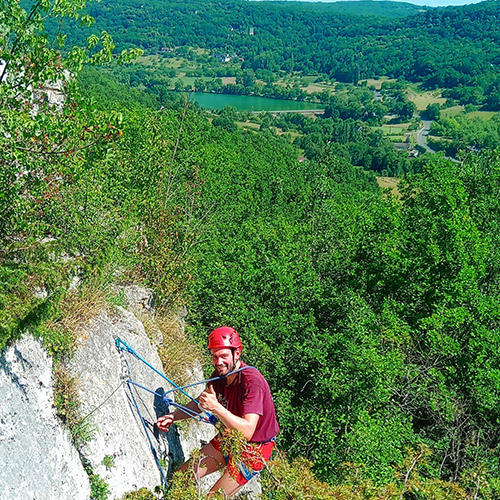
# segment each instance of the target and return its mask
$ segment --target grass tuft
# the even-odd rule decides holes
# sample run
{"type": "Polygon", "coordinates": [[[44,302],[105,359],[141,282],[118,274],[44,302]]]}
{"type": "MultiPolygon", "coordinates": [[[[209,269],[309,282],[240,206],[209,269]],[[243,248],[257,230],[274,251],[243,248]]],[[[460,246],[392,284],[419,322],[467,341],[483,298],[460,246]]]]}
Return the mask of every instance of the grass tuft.
{"type": "Polygon", "coordinates": [[[158,346],[158,353],[160,357],[164,371],[174,380],[180,385],[184,385],[190,382],[191,372],[191,368],[196,361],[203,362],[203,354],[201,348],[188,338],[179,320],[174,315],[162,314],[154,317],[142,317],[140,318],[151,341],[158,346]]]}
{"type": "Polygon", "coordinates": [[[78,396],[78,380],[70,374],[70,372],[60,363],[56,363],[54,373],[55,382],[54,383],[54,406],[56,410],[56,414],[69,430],[71,434],[72,440],[77,447],[87,442],[91,439],[94,428],[90,420],[84,420],[80,415],[80,410],[81,406],[78,396]]]}

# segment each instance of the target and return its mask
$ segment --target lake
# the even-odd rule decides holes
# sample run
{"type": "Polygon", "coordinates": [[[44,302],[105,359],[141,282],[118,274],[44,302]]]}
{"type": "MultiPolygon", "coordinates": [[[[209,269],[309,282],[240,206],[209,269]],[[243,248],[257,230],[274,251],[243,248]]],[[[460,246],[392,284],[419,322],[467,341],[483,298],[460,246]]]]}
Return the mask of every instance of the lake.
{"type": "Polygon", "coordinates": [[[192,92],[188,95],[197,102],[202,107],[208,109],[221,109],[225,106],[231,106],[237,108],[238,111],[284,111],[324,109],[324,105],[322,104],[301,101],[273,99],[269,98],[254,96],[205,93],[197,92],[192,92]]]}

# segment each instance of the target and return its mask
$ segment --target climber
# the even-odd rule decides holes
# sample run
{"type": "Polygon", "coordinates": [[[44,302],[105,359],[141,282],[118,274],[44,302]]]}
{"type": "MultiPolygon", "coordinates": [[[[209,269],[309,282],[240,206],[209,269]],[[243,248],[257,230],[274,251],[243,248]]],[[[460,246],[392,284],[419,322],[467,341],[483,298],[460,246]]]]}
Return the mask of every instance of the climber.
{"type": "MultiPolygon", "coordinates": [[[[231,456],[222,456],[219,434],[199,450],[204,458],[193,468],[198,479],[223,468],[227,464],[227,469],[209,492],[213,493],[222,488],[229,499],[245,484],[264,467],[264,463],[270,458],[275,442],[275,438],[279,431],[274,405],[268,383],[258,370],[241,362],[242,343],[236,330],[230,327],[221,327],[212,331],[208,340],[208,349],[211,353],[214,370],[211,378],[221,377],[211,382],[196,400],[189,403],[186,408],[199,412],[204,409],[216,416],[226,429],[239,429],[248,442],[243,452],[241,463],[235,463],[231,456]]],[[[167,432],[173,422],[190,417],[179,408],[174,411],[159,418],[156,424],[159,430],[167,432]]],[[[179,470],[185,470],[194,466],[187,461],[179,470]]]]}

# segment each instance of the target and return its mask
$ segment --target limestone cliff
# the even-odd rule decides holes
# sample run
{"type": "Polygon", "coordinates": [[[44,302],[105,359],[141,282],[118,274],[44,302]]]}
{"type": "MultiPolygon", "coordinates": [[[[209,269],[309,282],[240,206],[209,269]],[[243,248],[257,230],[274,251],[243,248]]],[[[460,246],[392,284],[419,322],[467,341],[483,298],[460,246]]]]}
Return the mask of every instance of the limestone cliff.
{"type": "Polygon", "coordinates": [[[0,500],[66,500],[70,498],[76,500],[87,500],[90,495],[89,481],[76,450],[72,445],[68,431],[63,427],[56,417],[52,406],[53,402],[52,360],[43,349],[38,341],[26,335],[23,339],[5,350],[0,358],[0,500]]]}
{"type": "MultiPolygon", "coordinates": [[[[0,500],[88,500],[91,495],[89,479],[82,465],[82,460],[109,486],[109,499],[121,498],[125,492],[145,487],[152,490],[162,482],[163,473],[159,466],[166,470],[188,458],[191,452],[213,436],[213,426],[192,422],[170,430],[168,434],[160,433],[153,427],[157,417],[168,411],[161,398],[137,386],[125,383],[130,378],[136,383],[160,394],[172,387],[144,363],[132,355],[117,349],[115,339],[120,338],[136,351],[145,361],[161,371],[161,363],[156,348],[146,334],[144,327],[132,311],[140,307],[151,308],[152,299],[144,290],[134,288],[131,299],[128,288],[129,310],[118,308],[112,313],[103,312],[82,327],[79,333],[79,347],[66,368],[78,379],[78,397],[92,437],[78,451],[73,446],[67,429],[56,418],[53,403],[52,361],[39,342],[28,335],[4,351],[0,358],[0,500]]],[[[202,367],[192,366],[192,380],[203,380],[202,367]]],[[[199,392],[201,388],[195,388],[193,393],[199,392]]]]}

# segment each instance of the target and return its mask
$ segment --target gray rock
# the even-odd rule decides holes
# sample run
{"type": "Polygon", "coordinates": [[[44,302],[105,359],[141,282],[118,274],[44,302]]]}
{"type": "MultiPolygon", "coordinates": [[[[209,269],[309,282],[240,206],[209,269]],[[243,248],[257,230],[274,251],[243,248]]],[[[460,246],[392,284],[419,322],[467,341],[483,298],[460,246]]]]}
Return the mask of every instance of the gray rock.
{"type": "Polygon", "coordinates": [[[90,484],[76,450],[72,445],[67,431],[55,416],[53,405],[53,392],[52,361],[38,341],[27,335],[13,346],[5,349],[0,357],[0,500],[87,500],[90,496],[90,484]]]}
{"type": "MultiPolygon", "coordinates": [[[[159,394],[172,389],[171,385],[152,369],[128,352],[121,352],[116,348],[115,339],[119,338],[141,356],[144,360],[161,373],[161,361],[146,334],[143,326],[133,314],[119,307],[115,317],[111,317],[104,312],[85,326],[82,335],[82,345],[77,351],[69,366],[70,372],[80,380],[79,394],[83,415],[92,412],[91,418],[95,429],[93,438],[80,450],[94,470],[109,486],[112,498],[121,497],[125,492],[145,487],[152,490],[163,481],[162,473],[155,459],[155,454],[162,463],[170,467],[183,462],[192,449],[201,447],[201,441],[207,441],[213,436],[213,427],[205,424],[190,427],[188,432],[172,428],[168,434],[158,432],[154,425],[158,417],[170,411],[160,397],[142,388],[124,382],[129,376],[135,383],[159,394]],[[112,457],[113,466],[108,468],[104,465],[105,457],[112,457]],[[139,416],[137,407],[144,421],[144,426],[139,416]]],[[[175,395],[168,394],[173,400],[175,395]]]]}
{"type": "MultiPolygon", "coordinates": [[[[68,432],[56,417],[53,407],[52,360],[37,341],[28,335],[0,355],[0,500],[89,500],[90,484],[80,459],[84,459],[108,485],[111,499],[121,498],[124,493],[144,487],[152,490],[164,480],[165,471],[183,462],[214,435],[214,426],[189,420],[173,426],[168,433],[161,433],[153,426],[158,417],[170,411],[161,395],[174,387],[151,367],[162,373],[160,359],[142,324],[132,312],[118,308],[115,314],[102,313],[93,319],[80,331],[78,349],[66,368],[78,379],[78,395],[81,405],[81,415],[86,417],[85,421],[93,430],[91,439],[77,451],[72,444],[68,432]],[[118,350],[115,341],[117,337],[138,353],[149,366],[130,353],[118,350]],[[139,387],[126,380],[144,386],[139,387]]],[[[131,291],[125,287],[124,292],[130,307],[136,310],[153,310],[153,294],[136,286],[131,291]],[[143,307],[136,304],[149,304],[143,307]]],[[[251,492],[243,498],[256,498],[261,486],[255,478],[242,492],[251,492]]],[[[193,382],[203,380],[201,365],[194,363],[189,372],[193,382]]],[[[206,492],[218,478],[213,475],[203,480],[202,489],[206,492]]],[[[196,386],[186,391],[194,398],[200,393],[204,386],[196,386]]],[[[184,312],[180,311],[177,322],[182,330],[184,312]]],[[[173,392],[167,396],[175,401],[173,392]]]]}
{"type": "Polygon", "coordinates": [[[68,368],[79,381],[79,396],[83,416],[89,414],[94,428],[93,438],[81,449],[82,454],[89,462],[94,472],[107,482],[113,498],[122,496],[125,492],[143,487],[154,489],[162,480],[161,472],[155,460],[148,438],[152,439],[153,448],[162,460],[166,458],[167,440],[151,431],[159,411],[153,395],[126,383],[122,375],[130,376],[137,383],[154,390],[162,385],[157,375],[133,356],[117,351],[114,338],[119,337],[139,353],[152,365],[161,366],[158,357],[151,347],[142,325],[133,314],[122,309],[114,319],[103,312],[85,327],[82,336],[83,344],[77,351],[68,368]],[[106,468],[105,457],[112,457],[113,467],[106,468]],[[135,407],[136,402],[144,419],[146,431],[135,407]]]}

